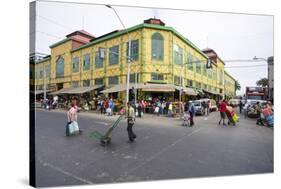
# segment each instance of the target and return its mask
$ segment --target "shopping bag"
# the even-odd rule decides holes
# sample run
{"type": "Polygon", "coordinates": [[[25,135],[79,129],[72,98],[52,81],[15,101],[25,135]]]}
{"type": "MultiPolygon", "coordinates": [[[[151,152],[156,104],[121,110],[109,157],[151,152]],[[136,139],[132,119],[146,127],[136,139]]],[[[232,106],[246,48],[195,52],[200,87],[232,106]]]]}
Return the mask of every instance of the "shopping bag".
{"type": "Polygon", "coordinates": [[[74,130],[74,132],[79,132],[79,127],[77,122],[75,121],[72,122],[72,123],[74,130]]]}
{"type": "Polygon", "coordinates": [[[72,122],[67,124],[68,128],[68,135],[73,135],[79,132],[79,127],[77,122],[75,121],[72,122]]]}

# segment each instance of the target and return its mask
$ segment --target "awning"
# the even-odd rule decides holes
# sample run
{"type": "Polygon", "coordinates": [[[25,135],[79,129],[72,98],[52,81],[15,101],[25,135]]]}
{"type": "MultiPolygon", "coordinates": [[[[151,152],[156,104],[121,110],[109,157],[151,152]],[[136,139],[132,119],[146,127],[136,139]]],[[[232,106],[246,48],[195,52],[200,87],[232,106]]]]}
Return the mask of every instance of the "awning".
{"type": "Polygon", "coordinates": [[[157,84],[151,83],[147,83],[143,85],[142,90],[142,91],[159,92],[174,92],[176,88],[174,85],[170,84],[157,84]]]}
{"type": "Polygon", "coordinates": [[[207,93],[215,95],[220,95],[220,93],[212,92],[208,91],[204,89],[202,90],[206,93],[207,93]]]}
{"type": "Polygon", "coordinates": [[[188,88],[184,88],[183,91],[185,93],[188,95],[192,96],[196,96],[199,94],[192,88],[186,87],[188,88]]]}
{"type": "MultiPolygon", "coordinates": [[[[197,96],[198,94],[196,90],[192,88],[188,87],[183,87],[183,91],[186,95],[193,96],[197,96]]],[[[175,86],[174,85],[175,89],[179,90],[182,88],[179,86],[175,86]]]]}
{"type": "Polygon", "coordinates": [[[59,90],[54,92],[50,93],[52,95],[63,94],[63,92],[70,90],[69,88],[63,88],[59,90]]]}
{"type": "MultiPolygon", "coordinates": [[[[131,89],[133,87],[137,89],[142,89],[142,91],[153,92],[174,92],[175,90],[175,86],[170,84],[163,84],[145,83],[138,83],[136,87],[134,83],[130,83],[129,88],[131,89]]],[[[117,92],[126,91],[126,84],[118,84],[120,85],[116,85],[108,89],[101,91],[103,93],[113,93],[117,92]]]]}
{"type": "Polygon", "coordinates": [[[203,96],[204,96],[204,92],[200,89],[196,89],[198,95],[203,96]]]}
{"type": "MultiPolygon", "coordinates": [[[[115,85],[109,88],[102,91],[100,92],[103,93],[113,93],[117,92],[126,91],[127,87],[127,85],[125,84],[117,84],[119,85],[115,85]]],[[[138,83],[136,88],[134,83],[130,83],[129,86],[130,90],[132,87],[139,89],[143,86],[143,83],[138,83]]]]}
{"type": "Polygon", "coordinates": [[[64,88],[58,91],[51,93],[49,93],[53,95],[64,94],[81,94],[97,89],[102,87],[104,85],[96,85],[94,86],[83,87],[71,88],[64,88]]]}
{"type": "MultiPolygon", "coordinates": [[[[31,92],[36,95],[41,94],[45,93],[44,92],[44,90],[36,90],[31,92]]],[[[53,90],[46,90],[46,94],[47,93],[51,91],[53,90]]]]}
{"type": "Polygon", "coordinates": [[[65,94],[81,94],[92,91],[93,90],[97,89],[102,87],[104,85],[97,85],[93,86],[83,87],[72,88],[71,90],[63,92],[65,94]]]}

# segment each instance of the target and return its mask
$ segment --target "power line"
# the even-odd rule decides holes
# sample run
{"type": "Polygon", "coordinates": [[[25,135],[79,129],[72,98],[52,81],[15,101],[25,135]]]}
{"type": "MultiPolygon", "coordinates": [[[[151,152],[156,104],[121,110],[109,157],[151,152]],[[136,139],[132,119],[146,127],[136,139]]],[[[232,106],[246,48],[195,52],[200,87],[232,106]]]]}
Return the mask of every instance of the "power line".
{"type": "Polygon", "coordinates": [[[264,60],[258,59],[259,60],[249,59],[235,59],[237,60],[234,59],[232,60],[223,60],[223,62],[264,62],[264,60]]]}
{"type": "Polygon", "coordinates": [[[74,29],[70,27],[64,25],[50,19],[43,16],[37,14],[36,16],[49,22],[55,24],[64,28],[68,30],[69,30],[73,31],[74,29]]]}
{"type": "MultiPolygon", "coordinates": [[[[58,38],[58,39],[62,39],[63,38],[52,34],[46,33],[46,32],[44,32],[37,30],[35,32],[41,33],[42,34],[46,35],[51,37],[58,38]]],[[[35,33],[33,32],[33,33],[35,33]]],[[[32,34],[32,33],[31,34],[32,34]]]]}
{"type": "Polygon", "coordinates": [[[245,68],[258,67],[265,67],[268,65],[251,65],[247,66],[235,66],[223,67],[226,68],[245,68]]]}

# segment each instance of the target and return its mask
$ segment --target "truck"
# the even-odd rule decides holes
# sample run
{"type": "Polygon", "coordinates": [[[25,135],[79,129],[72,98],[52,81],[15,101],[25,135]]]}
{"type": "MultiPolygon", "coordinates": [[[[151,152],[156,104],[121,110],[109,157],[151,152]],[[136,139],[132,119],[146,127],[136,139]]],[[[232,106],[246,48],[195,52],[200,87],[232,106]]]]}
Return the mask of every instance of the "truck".
{"type": "Polygon", "coordinates": [[[249,98],[249,100],[267,100],[267,88],[265,87],[246,87],[246,92],[245,94],[246,98],[246,102],[249,98]]]}

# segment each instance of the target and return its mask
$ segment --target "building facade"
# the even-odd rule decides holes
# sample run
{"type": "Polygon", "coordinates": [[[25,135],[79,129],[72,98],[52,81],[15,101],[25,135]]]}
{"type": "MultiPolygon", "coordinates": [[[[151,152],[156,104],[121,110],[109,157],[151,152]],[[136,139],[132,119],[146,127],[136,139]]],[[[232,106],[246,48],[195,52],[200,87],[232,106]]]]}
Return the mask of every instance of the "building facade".
{"type": "MultiPolygon", "coordinates": [[[[95,37],[85,31],[77,31],[67,35],[65,39],[50,46],[51,50],[51,55],[36,63],[34,72],[35,84],[37,90],[43,89],[44,85],[55,90],[60,90],[66,88],[84,87],[98,85],[104,85],[104,89],[108,89],[117,85],[122,85],[126,84],[127,73],[128,53],[129,39],[131,39],[131,51],[130,82],[135,83],[135,73],[137,76],[137,84],[155,83],[165,85],[173,85],[177,87],[190,88],[196,91],[201,91],[215,98],[221,98],[227,96],[235,97],[235,79],[228,74],[224,69],[225,64],[212,49],[207,49],[199,50],[194,44],[171,27],[166,26],[161,20],[155,19],[148,19],[143,23],[121,31],[114,31],[99,37],[95,37]],[[99,48],[105,48],[105,57],[101,58],[99,48]],[[208,69],[206,65],[209,58],[212,63],[212,68],[208,69]]],[[[118,98],[125,98],[125,91],[117,91],[118,98]]],[[[138,98],[143,98],[143,92],[140,87],[138,93],[138,98]]],[[[178,99],[176,94],[172,96],[178,99]]]]}

